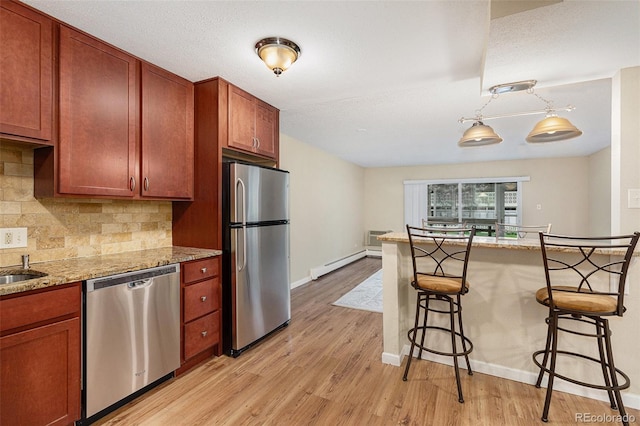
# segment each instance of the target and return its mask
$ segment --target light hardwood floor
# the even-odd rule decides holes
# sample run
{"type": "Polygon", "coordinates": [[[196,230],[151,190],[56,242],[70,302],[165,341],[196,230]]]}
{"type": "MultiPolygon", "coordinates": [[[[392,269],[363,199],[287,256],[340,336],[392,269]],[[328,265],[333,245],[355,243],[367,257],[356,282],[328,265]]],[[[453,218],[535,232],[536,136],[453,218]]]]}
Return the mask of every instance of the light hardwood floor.
{"type": "MultiPolygon", "coordinates": [[[[414,425],[544,425],[540,418],[545,390],[529,385],[477,373],[472,376],[461,373],[465,403],[458,403],[452,367],[423,360],[413,362],[407,383],[402,381],[403,369],[381,363],[382,341],[382,314],[332,306],[334,301],[380,268],[380,259],[366,258],[292,291],[292,319],[289,326],[235,359],[224,356],[213,359],[184,375],[165,383],[98,422],[103,425],[414,425]]],[[[617,415],[606,403],[554,391],[550,414],[550,425],[575,425],[577,412],[595,415],[617,415]]],[[[629,413],[640,423],[640,411],[629,409],[629,413]]]]}

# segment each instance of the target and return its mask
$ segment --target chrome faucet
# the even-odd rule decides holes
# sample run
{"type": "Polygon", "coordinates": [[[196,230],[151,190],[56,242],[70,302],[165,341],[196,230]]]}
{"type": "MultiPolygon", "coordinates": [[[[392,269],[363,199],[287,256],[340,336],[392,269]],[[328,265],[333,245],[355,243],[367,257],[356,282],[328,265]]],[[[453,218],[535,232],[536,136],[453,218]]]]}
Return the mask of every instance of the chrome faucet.
{"type": "Polygon", "coordinates": [[[22,268],[24,269],[28,269],[30,268],[29,261],[29,255],[27,254],[23,255],[22,256],[22,268]]]}

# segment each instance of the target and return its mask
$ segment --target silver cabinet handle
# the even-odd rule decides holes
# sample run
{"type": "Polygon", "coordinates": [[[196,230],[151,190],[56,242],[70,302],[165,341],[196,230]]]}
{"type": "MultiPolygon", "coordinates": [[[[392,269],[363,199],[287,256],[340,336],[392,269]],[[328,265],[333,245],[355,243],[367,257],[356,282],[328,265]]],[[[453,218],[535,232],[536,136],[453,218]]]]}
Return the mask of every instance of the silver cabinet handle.
{"type": "Polygon", "coordinates": [[[135,177],[131,176],[130,179],[130,191],[134,192],[136,185],[135,177]]]}
{"type": "Polygon", "coordinates": [[[207,331],[202,331],[201,333],[202,337],[206,337],[208,333],[207,331]]]}
{"type": "Polygon", "coordinates": [[[260,139],[258,138],[256,138],[256,148],[259,148],[260,146],[260,139]]]}
{"type": "Polygon", "coordinates": [[[203,302],[205,302],[207,299],[207,297],[205,296],[201,296],[200,300],[203,302]]]}
{"type": "Polygon", "coordinates": [[[144,179],[144,190],[147,191],[149,190],[149,179],[150,178],[146,177],[144,179]]]}
{"type": "Polygon", "coordinates": [[[207,268],[206,267],[202,267],[204,268],[201,268],[201,272],[204,274],[207,272],[207,268]]]}

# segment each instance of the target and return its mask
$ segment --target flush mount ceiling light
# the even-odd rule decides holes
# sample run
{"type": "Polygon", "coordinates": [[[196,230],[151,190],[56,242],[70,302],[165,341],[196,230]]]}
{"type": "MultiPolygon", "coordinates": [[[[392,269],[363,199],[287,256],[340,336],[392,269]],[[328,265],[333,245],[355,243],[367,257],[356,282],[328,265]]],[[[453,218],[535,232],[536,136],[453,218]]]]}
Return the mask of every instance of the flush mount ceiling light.
{"type": "Polygon", "coordinates": [[[579,136],[583,133],[566,119],[558,116],[556,111],[572,111],[576,108],[571,105],[561,108],[554,108],[552,102],[533,92],[533,88],[537,82],[535,79],[517,82],[497,85],[490,88],[491,97],[476,113],[475,117],[469,118],[462,117],[457,121],[461,123],[473,121],[473,125],[464,134],[457,144],[462,147],[482,146],[500,143],[502,139],[491,127],[484,125],[483,120],[538,114],[546,114],[546,118],[536,124],[532,131],[526,136],[526,141],[530,143],[538,143],[565,140],[579,136]],[[545,103],[546,107],[540,110],[506,114],[487,116],[482,114],[483,110],[495,99],[501,94],[511,92],[524,90],[533,95],[545,103]]]}
{"type": "Polygon", "coordinates": [[[278,76],[288,69],[298,58],[302,52],[296,43],[286,39],[278,37],[270,37],[261,40],[256,43],[255,48],[257,54],[274,73],[278,76]]]}

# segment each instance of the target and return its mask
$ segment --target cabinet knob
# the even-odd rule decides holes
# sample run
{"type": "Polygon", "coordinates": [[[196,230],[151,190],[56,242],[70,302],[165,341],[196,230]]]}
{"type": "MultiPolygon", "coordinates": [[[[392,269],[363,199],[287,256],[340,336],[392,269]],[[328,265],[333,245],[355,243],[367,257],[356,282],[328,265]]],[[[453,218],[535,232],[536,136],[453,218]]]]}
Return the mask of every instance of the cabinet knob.
{"type": "Polygon", "coordinates": [[[206,337],[208,333],[206,330],[201,332],[202,337],[206,337]]]}
{"type": "Polygon", "coordinates": [[[203,302],[205,302],[207,299],[207,297],[205,296],[201,296],[200,300],[203,302]]]}
{"type": "Polygon", "coordinates": [[[204,268],[201,268],[201,272],[204,274],[207,272],[207,268],[206,267],[202,267],[204,268]]]}
{"type": "Polygon", "coordinates": [[[144,190],[147,191],[149,190],[149,179],[150,178],[146,177],[144,179],[144,190]]]}
{"type": "Polygon", "coordinates": [[[135,190],[136,184],[135,177],[131,176],[133,177],[130,177],[130,190],[133,191],[135,190]]]}

